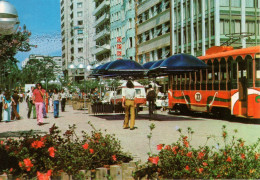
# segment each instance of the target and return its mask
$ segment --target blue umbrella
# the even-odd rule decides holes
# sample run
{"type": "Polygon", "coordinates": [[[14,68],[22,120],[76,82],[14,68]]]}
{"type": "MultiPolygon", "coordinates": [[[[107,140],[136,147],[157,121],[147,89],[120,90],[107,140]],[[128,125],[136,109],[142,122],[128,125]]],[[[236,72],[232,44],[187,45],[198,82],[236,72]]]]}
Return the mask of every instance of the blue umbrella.
{"type": "Polygon", "coordinates": [[[155,61],[151,61],[149,62],[148,62],[142,65],[142,66],[144,69],[148,69],[155,63],[157,62],[155,61]]]}
{"type": "Polygon", "coordinates": [[[192,71],[200,69],[204,69],[207,68],[207,65],[202,61],[196,57],[188,54],[178,54],[170,57],[163,61],[158,68],[159,68],[164,71],[192,71]]]}

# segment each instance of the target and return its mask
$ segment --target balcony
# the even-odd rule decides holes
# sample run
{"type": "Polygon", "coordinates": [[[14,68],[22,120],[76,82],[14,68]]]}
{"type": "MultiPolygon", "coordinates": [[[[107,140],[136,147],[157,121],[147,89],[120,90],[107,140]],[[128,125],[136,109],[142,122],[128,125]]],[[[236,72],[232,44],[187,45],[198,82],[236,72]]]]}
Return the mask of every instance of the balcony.
{"type": "Polygon", "coordinates": [[[137,15],[139,15],[152,7],[160,2],[162,0],[155,0],[151,1],[146,1],[140,5],[138,6],[137,11],[137,15]]]}
{"type": "Polygon", "coordinates": [[[110,3],[109,0],[105,0],[93,11],[92,15],[95,16],[100,13],[103,8],[107,6],[109,6],[110,3]]]}
{"type": "Polygon", "coordinates": [[[109,14],[106,13],[102,15],[94,24],[94,28],[98,26],[96,25],[101,25],[102,24],[106,21],[109,20],[110,17],[109,14]]]}
{"type": "Polygon", "coordinates": [[[104,37],[105,36],[110,35],[110,33],[109,29],[105,29],[103,30],[94,36],[94,39],[95,41],[100,39],[104,37]]]}
{"type": "Polygon", "coordinates": [[[93,54],[98,55],[99,55],[108,51],[110,51],[110,45],[106,44],[102,46],[96,46],[92,48],[92,50],[93,54]]]}

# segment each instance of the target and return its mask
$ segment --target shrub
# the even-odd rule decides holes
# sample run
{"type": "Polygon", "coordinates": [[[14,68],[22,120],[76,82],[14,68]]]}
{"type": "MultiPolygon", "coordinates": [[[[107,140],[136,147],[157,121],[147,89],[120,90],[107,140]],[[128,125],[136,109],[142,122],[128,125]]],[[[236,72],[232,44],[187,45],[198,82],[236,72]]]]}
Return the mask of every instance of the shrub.
{"type": "Polygon", "coordinates": [[[4,173],[11,174],[15,177],[19,177],[32,178],[37,176],[40,177],[44,176],[44,173],[55,175],[63,171],[71,175],[75,175],[79,173],[79,170],[90,170],[107,165],[118,164],[122,162],[128,162],[132,159],[130,155],[122,152],[120,143],[117,138],[116,140],[115,135],[105,134],[104,136],[101,130],[96,130],[90,122],[89,123],[93,129],[90,134],[82,131],[83,138],[78,138],[75,132],[76,126],[69,126],[69,129],[61,136],[61,132],[55,124],[50,128],[49,133],[42,136],[38,134],[32,134],[32,132],[24,134],[23,133],[19,139],[12,139],[2,140],[0,146],[0,162],[5,162],[0,164],[0,173],[4,173]]]}
{"type": "MultiPolygon", "coordinates": [[[[199,179],[203,178],[209,179],[222,178],[237,178],[241,179],[250,178],[260,178],[259,144],[260,138],[255,144],[246,146],[244,139],[237,139],[234,135],[229,140],[225,125],[222,129],[222,138],[224,142],[224,147],[221,149],[219,143],[215,146],[210,147],[206,144],[197,148],[193,148],[190,144],[193,132],[191,128],[188,128],[188,135],[186,136],[182,133],[182,129],[177,129],[180,133],[180,137],[177,142],[170,145],[158,144],[157,149],[161,151],[157,154],[148,153],[149,157],[147,162],[144,164],[139,166],[139,168],[135,173],[135,177],[139,178],[147,176],[148,179],[156,177],[164,179],[181,179],[194,178],[199,179]]],[[[150,127],[151,133],[155,125],[151,125],[150,127]]],[[[150,142],[152,132],[148,137],[150,142]]]]}

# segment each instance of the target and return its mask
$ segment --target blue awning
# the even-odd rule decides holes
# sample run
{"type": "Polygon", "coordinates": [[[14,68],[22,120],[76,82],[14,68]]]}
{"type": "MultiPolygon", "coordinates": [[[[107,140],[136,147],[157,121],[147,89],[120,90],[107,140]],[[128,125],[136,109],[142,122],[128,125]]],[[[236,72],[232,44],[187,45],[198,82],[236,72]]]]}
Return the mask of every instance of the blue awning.
{"type": "Polygon", "coordinates": [[[161,60],[155,61],[155,63],[149,68],[150,70],[155,69],[161,65],[161,63],[165,60],[163,59],[161,60]]]}
{"type": "Polygon", "coordinates": [[[121,60],[116,60],[110,63],[106,68],[106,70],[111,71],[121,71],[130,70],[135,71],[140,70],[138,71],[143,71],[144,69],[140,64],[135,61],[126,59],[119,59],[121,60]]]}
{"type": "Polygon", "coordinates": [[[155,63],[157,62],[155,61],[151,61],[149,62],[148,62],[142,65],[142,66],[144,69],[148,69],[155,63]]]}
{"type": "Polygon", "coordinates": [[[207,65],[202,61],[196,57],[188,54],[178,54],[170,57],[163,61],[158,68],[159,68],[164,71],[192,71],[200,69],[204,69],[207,68],[207,65]]]}

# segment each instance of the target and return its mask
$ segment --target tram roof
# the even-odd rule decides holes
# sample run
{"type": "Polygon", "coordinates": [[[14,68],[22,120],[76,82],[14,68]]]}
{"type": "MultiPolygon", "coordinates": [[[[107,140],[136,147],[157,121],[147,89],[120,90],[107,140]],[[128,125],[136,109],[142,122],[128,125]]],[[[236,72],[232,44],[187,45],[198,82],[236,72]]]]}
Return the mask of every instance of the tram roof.
{"type": "Polygon", "coordinates": [[[260,46],[254,46],[252,47],[244,48],[240,49],[230,50],[223,52],[221,52],[213,54],[202,56],[197,57],[201,60],[212,59],[213,59],[225,57],[236,56],[234,57],[238,56],[249,55],[253,55],[257,53],[260,53],[260,46]]]}

